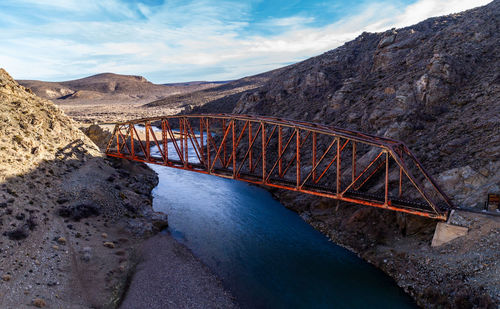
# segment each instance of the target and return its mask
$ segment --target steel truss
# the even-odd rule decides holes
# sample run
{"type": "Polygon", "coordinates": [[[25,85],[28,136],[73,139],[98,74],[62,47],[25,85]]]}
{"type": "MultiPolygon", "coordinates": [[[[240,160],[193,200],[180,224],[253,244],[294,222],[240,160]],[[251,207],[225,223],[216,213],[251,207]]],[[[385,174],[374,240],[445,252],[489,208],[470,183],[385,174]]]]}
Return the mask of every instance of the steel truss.
{"type": "Polygon", "coordinates": [[[425,170],[422,165],[402,142],[355,131],[312,123],[268,117],[224,114],[204,114],[200,115],[184,115],[149,118],[117,123],[106,150],[108,156],[155,164],[254,183],[271,187],[301,192],[347,202],[393,210],[446,221],[449,210],[454,207],[449,199],[425,170]]]}

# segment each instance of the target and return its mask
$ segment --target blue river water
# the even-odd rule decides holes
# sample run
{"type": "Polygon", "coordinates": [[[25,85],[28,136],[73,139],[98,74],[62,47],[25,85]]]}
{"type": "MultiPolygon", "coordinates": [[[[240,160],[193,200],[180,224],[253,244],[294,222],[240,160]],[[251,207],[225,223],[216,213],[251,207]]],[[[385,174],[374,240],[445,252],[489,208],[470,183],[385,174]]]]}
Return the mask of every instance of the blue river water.
{"type": "Polygon", "coordinates": [[[167,167],[149,165],[159,174],[160,183],[153,191],[154,197],[153,208],[169,215],[169,232],[180,242],[184,244],[212,270],[232,293],[242,308],[417,308],[412,299],[399,288],[392,279],[351,252],[333,243],[305,222],[295,213],[285,208],[264,189],[241,182],[167,167]]]}

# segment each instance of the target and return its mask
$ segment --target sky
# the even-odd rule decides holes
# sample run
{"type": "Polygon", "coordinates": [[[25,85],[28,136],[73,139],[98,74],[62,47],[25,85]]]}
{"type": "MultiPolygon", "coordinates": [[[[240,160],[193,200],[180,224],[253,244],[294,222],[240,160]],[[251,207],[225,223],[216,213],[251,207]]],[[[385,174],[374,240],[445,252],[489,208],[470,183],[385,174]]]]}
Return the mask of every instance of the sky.
{"type": "Polygon", "coordinates": [[[492,0],[309,0],[243,0],[237,1],[211,0],[0,0],[0,67],[4,68],[16,79],[33,79],[49,81],[60,81],[80,78],[104,72],[123,74],[141,75],[156,83],[208,80],[230,80],[260,73],[301,61],[333,49],[354,38],[364,31],[377,32],[411,25],[430,17],[454,13],[487,4],[492,0]]]}

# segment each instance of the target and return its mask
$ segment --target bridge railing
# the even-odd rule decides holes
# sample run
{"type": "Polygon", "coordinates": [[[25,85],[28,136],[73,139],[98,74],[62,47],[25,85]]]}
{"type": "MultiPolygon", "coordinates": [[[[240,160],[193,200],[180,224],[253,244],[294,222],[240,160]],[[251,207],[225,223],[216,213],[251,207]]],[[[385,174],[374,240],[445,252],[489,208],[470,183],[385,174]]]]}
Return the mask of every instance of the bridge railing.
{"type": "Polygon", "coordinates": [[[113,134],[106,151],[107,155],[240,180],[256,184],[296,191],[358,204],[383,208],[444,220],[453,205],[408,148],[402,142],[354,131],[317,124],[270,117],[222,114],[182,115],[142,119],[116,124],[113,134]]]}

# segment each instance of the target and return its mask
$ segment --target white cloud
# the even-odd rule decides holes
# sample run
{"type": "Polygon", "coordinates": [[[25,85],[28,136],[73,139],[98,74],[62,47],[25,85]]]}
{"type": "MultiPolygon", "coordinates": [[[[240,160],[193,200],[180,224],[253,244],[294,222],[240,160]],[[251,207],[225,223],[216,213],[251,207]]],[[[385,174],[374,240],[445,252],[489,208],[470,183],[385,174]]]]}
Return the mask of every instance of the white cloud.
{"type": "MultiPolygon", "coordinates": [[[[206,0],[197,0],[188,4],[178,1],[169,1],[153,10],[143,5],[124,8],[120,0],[88,0],[83,2],[74,0],[22,0],[24,4],[39,6],[47,5],[61,10],[76,11],[83,15],[102,11],[113,12],[109,20],[90,21],[70,21],[62,17],[34,28],[29,21],[15,20],[16,28],[0,30],[0,66],[4,66],[15,78],[24,79],[30,78],[54,80],[105,72],[151,75],[154,82],[170,82],[184,79],[201,80],[226,80],[262,72],[313,56],[336,47],[366,31],[377,32],[396,27],[411,25],[429,17],[453,13],[488,3],[488,0],[422,0],[403,8],[388,2],[372,4],[357,14],[320,28],[316,28],[309,25],[315,19],[298,16],[269,20],[268,23],[287,30],[272,36],[257,35],[245,36],[245,31],[250,25],[247,17],[248,5],[220,2],[215,6],[206,0]],[[76,8],[83,3],[84,9],[76,8]],[[203,72],[203,76],[194,74],[203,72]]],[[[9,14],[0,12],[0,21],[4,15],[12,19],[9,14]]]]}
{"type": "Polygon", "coordinates": [[[271,19],[267,21],[267,22],[262,25],[265,25],[271,27],[292,27],[303,26],[311,23],[315,21],[316,20],[312,17],[291,16],[293,17],[279,18],[271,19]]]}
{"type": "Polygon", "coordinates": [[[408,6],[401,15],[398,16],[394,25],[397,27],[409,26],[419,22],[427,18],[461,12],[472,8],[485,5],[491,2],[493,0],[446,0],[442,1],[430,0],[421,0],[408,6]]]}

